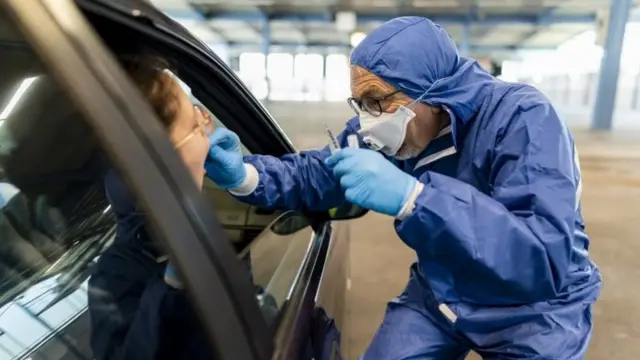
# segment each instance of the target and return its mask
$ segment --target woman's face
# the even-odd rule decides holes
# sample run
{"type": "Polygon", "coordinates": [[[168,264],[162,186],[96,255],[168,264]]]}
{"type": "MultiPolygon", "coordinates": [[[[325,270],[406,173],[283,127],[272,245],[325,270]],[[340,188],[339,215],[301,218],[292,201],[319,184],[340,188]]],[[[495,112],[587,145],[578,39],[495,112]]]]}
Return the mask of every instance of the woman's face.
{"type": "Polygon", "coordinates": [[[201,186],[205,174],[204,163],[210,147],[210,142],[208,136],[214,131],[214,123],[209,113],[203,107],[193,104],[186,93],[182,89],[176,82],[175,87],[178,107],[175,120],[172,124],[169,130],[169,135],[176,149],[192,174],[198,186],[201,186]]]}

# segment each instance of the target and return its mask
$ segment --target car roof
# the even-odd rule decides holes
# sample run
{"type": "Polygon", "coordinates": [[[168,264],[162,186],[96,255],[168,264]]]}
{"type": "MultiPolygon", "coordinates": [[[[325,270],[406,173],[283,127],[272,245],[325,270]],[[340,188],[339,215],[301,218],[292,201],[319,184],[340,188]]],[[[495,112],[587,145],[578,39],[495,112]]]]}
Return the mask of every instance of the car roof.
{"type": "MultiPolygon", "coordinates": [[[[179,23],[168,16],[156,7],[148,0],[76,0],[76,2],[81,9],[90,11],[95,10],[95,5],[117,11],[134,19],[141,19],[146,21],[180,39],[189,43],[202,51],[212,53],[209,47],[179,23]]],[[[223,63],[215,53],[217,63],[223,63]]]]}

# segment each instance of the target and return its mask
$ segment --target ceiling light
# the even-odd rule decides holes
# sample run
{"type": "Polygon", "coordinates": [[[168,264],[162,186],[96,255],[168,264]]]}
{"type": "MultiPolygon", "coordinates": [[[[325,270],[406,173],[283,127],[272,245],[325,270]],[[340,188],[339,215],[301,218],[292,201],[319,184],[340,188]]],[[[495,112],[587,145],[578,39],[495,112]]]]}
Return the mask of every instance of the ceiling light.
{"type": "Polygon", "coordinates": [[[356,47],[366,37],[366,34],[362,32],[353,32],[350,37],[350,43],[352,47],[356,47]]]}
{"type": "Polygon", "coordinates": [[[414,0],[412,4],[413,7],[420,7],[441,8],[458,8],[462,5],[456,1],[442,0],[414,0]]]}
{"type": "Polygon", "coordinates": [[[9,102],[4,109],[0,115],[0,120],[6,120],[17,104],[32,84],[36,79],[38,77],[30,77],[24,79],[21,83],[16,91],[11,98],[9,102]]]}

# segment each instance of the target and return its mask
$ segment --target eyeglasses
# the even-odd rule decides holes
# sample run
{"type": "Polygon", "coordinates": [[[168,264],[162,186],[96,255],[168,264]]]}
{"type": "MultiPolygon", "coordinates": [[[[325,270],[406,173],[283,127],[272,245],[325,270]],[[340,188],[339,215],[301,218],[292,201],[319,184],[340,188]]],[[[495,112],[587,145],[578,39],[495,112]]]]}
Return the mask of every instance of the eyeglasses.
{"type": "Polygon", "coordinates": [[[348,98],[347,101],[349,105],[358,116],[362,110],[374,116],[378,116],[382,114],[383,110],[382,107],[381,102],[386,100],[400,92],[399,90],[393,92],[382,97],[366,97],[359,100],[353,97],[348,98]]]}
{"type": "Polygon", "coordinates": [[[211,115],[206,108],[199,104],[194,104],[194,112],[195,120],[196,124],[194,130],[183,139],[175,145],[176,149],[182,146],[186,143],[197,134],[200,133],[205,136],[209,136],[213,133],[214,129],[213,122],[211,115]]]}

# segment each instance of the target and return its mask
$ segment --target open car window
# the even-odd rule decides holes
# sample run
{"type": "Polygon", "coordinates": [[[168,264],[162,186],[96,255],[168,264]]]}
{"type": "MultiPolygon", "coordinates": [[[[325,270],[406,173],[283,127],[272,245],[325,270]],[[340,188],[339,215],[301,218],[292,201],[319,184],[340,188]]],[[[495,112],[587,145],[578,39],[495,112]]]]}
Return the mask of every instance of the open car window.
{"type": "MultiPolygon", "coordinates": [[[[282,323],[286,323],[287,309],[290,316],[294,316],[309,277],[308,271],[314,267],[315,256],[322,256],[319,249],[312,246],[320,237],[314,231],[308,218],[303,214],[296,212],[283,213],[272,209],[263,209],[240,202],[225,190],[219,188],[206,178],[202,190],[203,196],[216,211],[217,217],[243,264],[241,275],[249,278],[253,286],[254,296],[264,317],[271,329],[279,332],[282,323]]],[[[146,45],[137,50],[167,56],[184,91],[190,95],[192,102],[202,104],[216,121],[216,126],[227,127],[239,134],[245,156],[253,153],[277,156],[292,151],[265,117],[246,96],[242,96],[242,85],[233,78],[226,76],[224,66],[213,61],[204,61],[193,53],[172,45],[170,41],[162,42],[142,34],[129,33],[125,36],[117,36],[125,31],[104,19],[95,19],[91,22],[113,52],[117,54],[123,49],[130,53],[132,43],[146,45]]]]}
{"type": "MultiPolygon", "coordinates": [[[[248,271],[248,275],[255,287],[257,301],[268,324],[276,328],[296,282],[298,274],[315,235],[310,221],[305,215],[294,211],[282,212],[269,209],[261,209],[241,202],[233,197],[225,190],[219,188],[206,177],[203,187],[203,195],[216,210],[218,218],[248,271]]],[[[209,111],[217,127],[227,127],[192,92],[188,84],[175,74],[172,74],[178,81],[183,91],[190,95],[192,102],[200,104],[209,111]]],[[[248,155],[252,153],[241,143],[243,154],[248,155]]]]}
{"type": "MultiPolygon", "coordinates": [[[[219,120],[217,116],[199,99],[193,94],[190,87],[177,75],[172,73],[173,76],[179,84],[183,91],[188,94],[191,100],[194,104],[198,104],[208,111],[212,118],[214,122],[216,128],[222,127],[225,128],[225,124],[219,120]]],[[[242,151],[244,155],[250,155],[251,153],[243,143],[241,144],[242,151]]]]}

